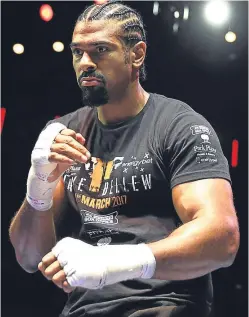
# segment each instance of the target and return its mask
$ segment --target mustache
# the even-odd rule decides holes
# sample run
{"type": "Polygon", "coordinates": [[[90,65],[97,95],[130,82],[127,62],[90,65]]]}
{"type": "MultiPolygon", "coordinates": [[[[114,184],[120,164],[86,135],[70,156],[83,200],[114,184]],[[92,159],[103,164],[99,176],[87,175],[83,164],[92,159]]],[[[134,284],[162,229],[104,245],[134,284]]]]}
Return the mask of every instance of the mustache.
{"type": "Polygon", "coordinates": [[[105,80],[104,76],[100,74],[99,74],[96,72],[84,72],[78,77],[77,81],[79,86],[80,86],[80,81],[83,79],[81,78],[94,77],[100,80],[105,84],[106,81],[105,80]]]}

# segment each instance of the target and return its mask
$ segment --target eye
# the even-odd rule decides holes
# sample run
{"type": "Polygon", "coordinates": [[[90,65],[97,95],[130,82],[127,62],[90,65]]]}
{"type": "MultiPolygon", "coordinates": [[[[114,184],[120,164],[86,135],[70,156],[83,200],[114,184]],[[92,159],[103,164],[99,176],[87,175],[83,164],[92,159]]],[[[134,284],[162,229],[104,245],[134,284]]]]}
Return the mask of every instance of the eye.
{"type": "Polygon", "coordinates": [[[81,50],[77,48],[76,48],[72,50],[72,54],[77,57],[81,56],[83,54],[82,50],[81,50]]]}
{"type": "Polygon", "coordinates": [[[99,53],[103,53],[109,50],[108,49],[108,48],[103,46],[101,46],[97,47],[98,54],[99,53]]]}

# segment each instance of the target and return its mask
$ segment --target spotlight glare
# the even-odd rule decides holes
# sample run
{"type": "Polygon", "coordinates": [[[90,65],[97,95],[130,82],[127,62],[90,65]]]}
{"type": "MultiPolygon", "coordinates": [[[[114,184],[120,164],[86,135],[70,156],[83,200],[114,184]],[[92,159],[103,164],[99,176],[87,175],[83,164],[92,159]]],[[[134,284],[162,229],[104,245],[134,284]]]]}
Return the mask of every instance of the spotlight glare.
{"type": "Polygon", "coordinates": [[[64,44],[61,42],[58,41],[53,43],[53,47],[54,51],[58,52],[62,52],[64,49],[64,44]]]}
{"type": "Polygon", "coordinates": [[[236,41],[236,34],[234,32],[230,31],[225,34],[225,39],[228,43],[232,43],[236,41]]]}
{"type": "Polygon", "coordinates": [[[18,54],[22,54],[24,51],[24,46],[21,44],[18,43],[13,45],[13,49],[14,53],[18,54]]]}
{"type": "Polygon", "coordinates": [[[220,25],[227,21],[228,18],[230,14],[230,9],[228,4],[226,1],[216,0],[212,0],[206,5],[204,13],[206,18],[211,24],[216,25],[220,25]]]}
{"type": "Polygon", "coordinates": [[[153,13],[154,15],[158,15],[159,11],[159,3],[158,2],[154,2],[153,7],[153,13]]]}
{"type": "Polygon", "coordinates": [[[189,7],[186,6],[184,7],[183,20],[188,20],[189,14],[189,7]]]}
{"type": "Polygon", "coordinates": [[[46,22],[49,22],[53,17],[53,10],[51,6],[47,4],[43,4],[40,8],[40,9],[39,13],[42,20],[46,22]]]}
{"type": "Polygon", "coordinates": [[[174,17],[177,18],[179,18],[180,14],[179,15],[179,11],[175,11],[174,13],[174,17]]]}
{"type": "Polygon", "coordinates": [[[173,24],[173,33],[177,33],[179,29],[179,22],[178,24],[177,22],[173,24]]]}

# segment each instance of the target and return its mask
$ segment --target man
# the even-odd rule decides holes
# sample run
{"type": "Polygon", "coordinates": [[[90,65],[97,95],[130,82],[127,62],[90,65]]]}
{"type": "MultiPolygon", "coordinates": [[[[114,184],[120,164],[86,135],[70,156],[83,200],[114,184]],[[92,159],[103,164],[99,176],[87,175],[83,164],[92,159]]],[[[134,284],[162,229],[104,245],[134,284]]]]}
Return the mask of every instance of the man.
{"type": "MultiPolygon", "coordinates": [[[[154,316],[210,316],[212,297],[211,271],[232,265],[239,246],[239,232],[230,183],[229,169],[216,134],[212,127],[204,118],[185,103],[145,91],[140,84],[140,79],[145,79],[144,62],[146,54],[146,37],[141,17],[134,9],[117,2],[110,2],[106,4],[89,6],[79,17],[74,28],[71,46],[76,77],[83,94],[84,107],[61,118],[49,122],[40,135],[32,153],[32,163],[28,177],[26,199],[10,225],[10,237],[16,253],[17,260],[27,272],[41,271],[44,276],[66,292],[71,293],[61,316],[121,316],[125,317],[154,316]],[[77,239],[66,237],[58,242],[56,235],[63,210],[68,213],[67,202],[79,217],[81,228],[77,239]]],[[[69,225],[61,220],[64,227],[69,225]]]]}

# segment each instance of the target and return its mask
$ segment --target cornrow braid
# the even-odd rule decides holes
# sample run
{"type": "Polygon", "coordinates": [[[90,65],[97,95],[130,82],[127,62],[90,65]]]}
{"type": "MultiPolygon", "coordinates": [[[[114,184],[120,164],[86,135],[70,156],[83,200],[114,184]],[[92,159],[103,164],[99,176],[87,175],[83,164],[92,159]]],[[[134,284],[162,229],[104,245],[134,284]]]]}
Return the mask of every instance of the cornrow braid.
{"type": "MultiPolygon", "coordinates": [[[[121,39],[122,39],[126,47],[126,48],[130,48],[138,42],[143,40],[146,44],[146,34],[143,23],[141,15],[135,10],[128,6],[123,4],[119,1],[110,1],[104,4],[98,5],[94,4],[86,8],[82,14],[81,13],[76,22],[77,23],[83,21],[112,20],[118,21],[122,31],[121,39]]],[[[143,64],[139,71],[139,76],[141,81],[146,80],[146,74],[145,65],[143,64]]]]}

